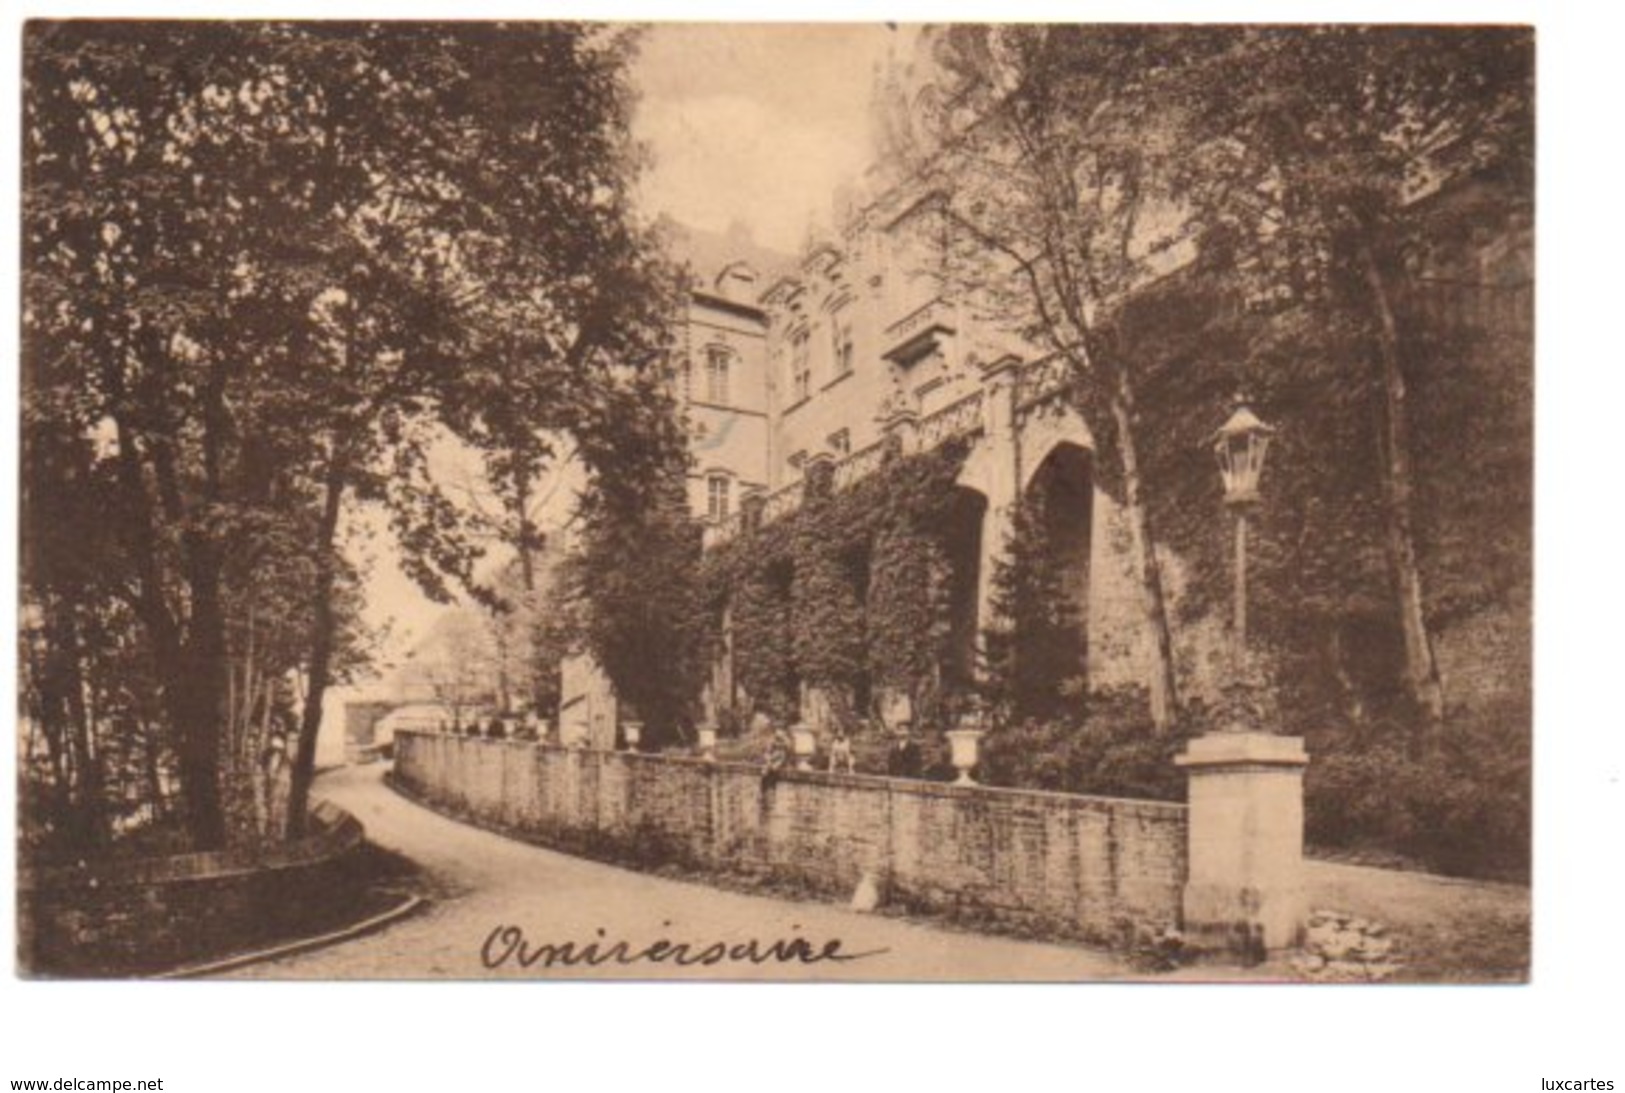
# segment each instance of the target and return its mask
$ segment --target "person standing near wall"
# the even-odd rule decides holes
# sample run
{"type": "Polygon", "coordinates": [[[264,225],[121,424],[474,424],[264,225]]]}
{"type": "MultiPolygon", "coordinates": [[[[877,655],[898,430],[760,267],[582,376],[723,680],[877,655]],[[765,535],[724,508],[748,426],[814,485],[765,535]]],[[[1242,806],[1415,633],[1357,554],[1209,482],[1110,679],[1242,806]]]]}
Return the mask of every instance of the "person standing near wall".
{"type": "Polygon", "coordinates": [[[897,733],[888,755],[887,772],[890,777],[918,779],[921,773],[921,755],[919,747],[912,739],[911,722],[907,720],[898,721],[897,733]]]}
{"type": "Polygon", "coordinates": [[[841,772],[849,774],[855,773],[854,758],[850,739],[843,727],[837,727],[830,746],[827,770],[832,773],[841,772]]]}
{"type": "Polygon", "coordinates": [[[766,751],[761,781],[761,787],[764,794],[775,785],[781,773],[789,766],[793,752],[792,743],[788,733],[782,726],[775,729],[766,751]]]}

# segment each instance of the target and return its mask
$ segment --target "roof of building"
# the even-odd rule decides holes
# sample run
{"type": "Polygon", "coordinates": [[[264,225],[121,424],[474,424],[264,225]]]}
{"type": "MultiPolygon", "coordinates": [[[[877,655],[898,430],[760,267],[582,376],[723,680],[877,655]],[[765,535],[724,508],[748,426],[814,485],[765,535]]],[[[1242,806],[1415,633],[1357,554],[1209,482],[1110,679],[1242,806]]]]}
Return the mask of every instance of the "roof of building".
{"type": "Polygon", "coordinates": [[[758,244],[747,227],[736,220],[726,232],[717,232],[685,225],[667,216],[661,216],[656,225],[666,240],[672,257],[690,267],[696,279],[696,287],[708,293],[714,290],[716,279],[727,268],[740,262],[747,264],[756,272],[758,291],[763,291],[782,275],[795,269],[797,264],[795,257],[758,244]]]}

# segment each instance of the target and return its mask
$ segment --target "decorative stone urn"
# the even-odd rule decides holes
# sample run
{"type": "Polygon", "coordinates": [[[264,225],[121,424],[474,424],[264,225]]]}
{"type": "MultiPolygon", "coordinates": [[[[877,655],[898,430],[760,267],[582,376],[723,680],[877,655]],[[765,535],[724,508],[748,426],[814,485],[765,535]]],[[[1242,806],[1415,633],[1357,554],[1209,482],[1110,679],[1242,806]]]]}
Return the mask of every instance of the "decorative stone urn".
{"type": "Polygon", "coordinates": [[[809,771],[813,768],[811,762],[816,750],[816,737],[812,728],[804,723],[796,723],[791,729],[793,747],[797,770],[809,771]]]}
{"type": "Polygon", "coordinates": [[[971,771],[976,767],[979,757],[979,743],[985,732],[980,727],[972,727],[968,721],[961,723],[961,727],[949,731],[945,734],[950,744],[952,765],[957,769],[958,775],[954,784],[959,785],[975,785],[975,781],[971,776],[971,771]]]}
{"type": "Polygon", "coordinates": [[[642,723],[638,721],[626,721],[621,725],[627,751],[637,751],[641,739],[642,723]]]}
{"type": "Polygon", "coordinates": [[[698,729],[698,741],[701,754],[707,759],[714,760],[716,751],[717,739],[717,728],[710,726],[705,726],[698,729]]]}

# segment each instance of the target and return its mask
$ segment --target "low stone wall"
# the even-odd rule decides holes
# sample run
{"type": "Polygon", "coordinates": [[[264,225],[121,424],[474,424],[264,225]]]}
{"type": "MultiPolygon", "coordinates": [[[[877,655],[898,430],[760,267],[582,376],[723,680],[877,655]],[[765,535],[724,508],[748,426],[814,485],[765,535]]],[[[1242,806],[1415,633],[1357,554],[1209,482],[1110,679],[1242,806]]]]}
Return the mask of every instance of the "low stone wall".
{"type": "Polygon", "coordinates": [[[861,776],[788,771],[766,792],[756,767],[691,758],[566,749],[544,744],[403,731],[396,738],[395,780],[404,791],[438,809],[559,849],[652,866],[670,861],[717,873],[737,873],[797,884],[827,897],[844,899],[871,873],[888,902],[974,921],[994,921],[1098,941],[1119,942],[1130,928],[1177,925],[1186,873],[1186,808],[1182,805],[861,776]]]}
{"type": "Polygon", "coordinates": [[[323,928],[332,916],[353,904],[355,876],[353,857],[362,847],[364,832],[358,820],[329,803],[320,801],[312,812],[315,831],[299,841],[251,850],[226,850],[165,857],[19,869],[19,968],[28,975],[109,977],[152,973],[260,941],[283,938],[307,928],[323,928]]]}

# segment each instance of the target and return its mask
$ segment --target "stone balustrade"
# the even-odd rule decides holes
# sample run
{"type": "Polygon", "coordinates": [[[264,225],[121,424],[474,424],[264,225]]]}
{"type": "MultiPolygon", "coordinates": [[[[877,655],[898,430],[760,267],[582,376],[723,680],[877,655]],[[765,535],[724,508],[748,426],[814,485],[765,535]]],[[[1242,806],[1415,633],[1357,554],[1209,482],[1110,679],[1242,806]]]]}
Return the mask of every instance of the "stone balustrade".
{"type": "Polygon", "coordinates": [[[1025,365],[1018,374],[1017,387],[1017,410],[1025,410],[1062,394],[1070,388],[1072,377],[1070,363],[1060,356],[1051,356],[1025,365]]]}
{"type": "Polygon", "coordinates": [[[934,298],[885,328],[885,337],[889,343],[902,342],[933,326],[947,324],[953,311],[941,298],[934,298]]]}
{"type": "Polygon", "coordinates": [[[764,504],[762,518],[764,524],[781,518],[800,509],[804,495],[804,484],[802,480],[798,480],[769,494],[764,504]]]}
{"type": "Polygon", "coordinates": [[[854,452],[836,465],[834,472],[834,483],[837,490],[847,488],[880,469],[887,460],[889,444],[883,439],[854,452]]]}
{"type": "Polygon", "coordinates": [[[921,451],[931,450],[952,439],[973,434],[982,428],[984,424],[982,413],[983,391],[977,390],[920,420],[917,445],[921,451]]]}

